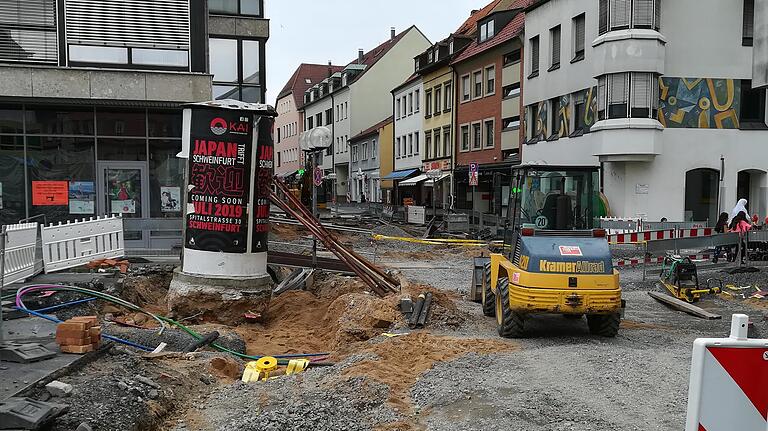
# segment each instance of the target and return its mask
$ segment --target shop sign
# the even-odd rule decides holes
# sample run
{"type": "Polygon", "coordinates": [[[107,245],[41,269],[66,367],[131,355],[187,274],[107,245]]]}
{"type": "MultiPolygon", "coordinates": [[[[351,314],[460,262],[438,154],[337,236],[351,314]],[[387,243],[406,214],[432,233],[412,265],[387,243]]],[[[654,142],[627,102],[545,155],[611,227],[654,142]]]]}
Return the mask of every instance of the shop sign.
{"type": "Polygon", "coordinates": [[[422,172],[428,172],[432,170],[451,171],[451,163],[450,159],[444,159],[446,160],[432,161],[428,162],[424,162],[422,168],[422,172]]]}
{"type": "Polygon", "coordinates": [[[193,109],[191,121],[190,152],[188,163],[189,179],[188,203],[191,208],[186,218],[186,247],[191,249],[212,252],[245,253],[247,249],[248,219],[247,211],[250,195],[251,160],[253,135],[250,116],[237,111],[193,109]]]}
{"type": "Polygon", "coordinates": [[[32,181],[32,206],[68,206],[68,195],[69,191],[68,186],[68,181],[32,181]]]}

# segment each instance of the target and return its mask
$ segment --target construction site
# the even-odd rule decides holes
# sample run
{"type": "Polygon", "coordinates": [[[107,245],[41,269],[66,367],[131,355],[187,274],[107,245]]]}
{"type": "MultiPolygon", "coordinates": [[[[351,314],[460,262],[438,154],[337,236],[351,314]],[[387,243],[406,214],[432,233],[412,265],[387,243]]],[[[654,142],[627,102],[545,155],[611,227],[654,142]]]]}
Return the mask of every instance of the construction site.
{"type": "Polygon", "coordinates": [[[749,272],[736,263],[687,260],[698,263],[695,283],[717,288],[698,288],[695,306],[666,289],[665,285],[687,286],[679,280],[671,280],[646,252],[648,244],[611,237],[599,239],[612,256],[610,266],[620,280],[622,307],[618,331],[607,335],[593,328],[593,320],[566,311],[526,315],[524,333],[502,338],[499,321],[486,308],[491,261],[505,254],[503,243],[434,233],[429,239],[422,228],[373,216],[365,212],[318,222],[277,183],[269,235],[272,294],[260,310],[193,300],[174,308],[169,293],[177,264],[136,258],[96,259],[63,271],[44,274],[3,287],[4,346],[0,390],[0,428],[64,430],[471,430],[512,428],[530,430],[676,430],[684,428],[692,343],[699,337],[726,337],[734,312],[749,315],[749,338],[757,338],[765,328],[766,294],[760,263],[751,263],[749,272]],[[648,294],[672,298],[684,304],[659,302],[648,294]]]}

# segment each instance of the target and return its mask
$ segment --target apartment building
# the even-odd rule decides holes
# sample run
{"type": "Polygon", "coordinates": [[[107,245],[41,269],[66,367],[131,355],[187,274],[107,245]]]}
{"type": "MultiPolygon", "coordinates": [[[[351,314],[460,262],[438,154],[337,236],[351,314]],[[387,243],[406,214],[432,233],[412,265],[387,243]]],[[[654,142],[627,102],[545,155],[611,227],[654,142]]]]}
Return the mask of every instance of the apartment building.
{"type": "Polygon", "coordinates": [[[519,149],[521,137],[519,129],[520,93],[520,70],[522,47],[520,36],[524,30],[525,16],[522,7],[530,3],[524,0],[513,3],[510,8],[493,12],[477,21],[478,32],[470,45],[450,62],[457,78],[456,127],[454,181],[456,192],[456,209],[470,209],[502,216],[506,215],[505,192],[507,193],[511,166],[520,162],[519,149]],[[469,167],[473,164],[479,165],[478,186],[471,186],[469,180],[469,167]]]}
{"type": "Polygon", "coordinates": [[[275,127],[273,135],[275,140],[275,175],[279,176],[288,180],[300,169],[304,167],[304,155],[299,147],[299,136],[304,130],[305,125],[304,116],[305,92],[315,85],[321,83],[343,69],[339,66],[314,64],[301,64],[296,70],[278,95],[275,107],[278,113],[275,123],[275,127]]]}
{"type": "Polygon", "coordinates": [[[386,130],[391,129],[392,123],[391,117],[376,124],[350,139],[349,143],[350,149],[350,193],[353,201],[362,203],[367,202],[381,203],[383,198],[381,183],[382,179],[380,169],[382,161],[379,149],[383,138],[387,138],[386,130]]]}
{"type": "Polygon", "coordinates": [[[395,202],[389,202],[401,205],[404,199],[422,200],[421,192],[418,188],[418,183],[427,177],[422,175],[420,170],[422,158],[423,145],[421,140],[422,136],[422,123],[423,87],[421,77],[414,73],[403,83],[392,91],[393,103],[394,135],[394,170],[385,179],[393,181],[395,202]]]}
{"type": "Polygon", "coordinates": [[[0,223],[11,223],[33,216],[45,217],[46,222],[57,222],[119,212],[125,218],[126,246],[137,248],[168,248],[181,245],[181,204],[183,177],[183,162],[175,156],[181,149],[181,104],[212,99],[213,94],[251,101],[263,100],[265,76],[264,44],[269,34],[261,0],[220,0],[209,4],[203,0],[164,0],[161,8],[154,2],[131,0],[96,2],[84,0],[26,0],[0,2],[0,196],[0,223]]]}
{"type": "Polygon", "coordinates": [[[726,2],[714,0],[552,0],[535,2],[527,11],[525,29],[526,56],[524,98],[526,109],[526,144],[522,150],[524,162],[543,162],[553,165],[589,165],[602,167],[603,189],[614,215],[650,219],[714,221],[720,211],[731,209],[739,198],[749,199],[749,211],[764,218],[768,212],[768,154],[763,147],[768,140],[766,109],[766,90],[752,83],[766,84],[765,64],[768,57],[763,50],[753,48],[754,41],[766,41],[768,26],[755,26],[755,22],[766,22],[764,2],[756,15],[754,0],[734,0],[726,2]]]}
{"type": "Polygon", "coordinates": [[[350,152],[349,143],[350,137],[361,133],[391,115],[392,109],[390,90],[405,80],[412,72],[410,65],[413,57],[431,44],[417,27],[413,26],[400,33],[391,30],[389,39],[368,52],[359,49],[357,58],[345,66],[341,72],[334,73],[331,77],[307,90],[305,94],[305,128],[310,131],[313,127],[328,126],[333,134],[333,144],[323,156],[322,166],[327,176],[331,174],[330,198],[345,202],[352,199],[349,187],[350,177],[350,152]]]}

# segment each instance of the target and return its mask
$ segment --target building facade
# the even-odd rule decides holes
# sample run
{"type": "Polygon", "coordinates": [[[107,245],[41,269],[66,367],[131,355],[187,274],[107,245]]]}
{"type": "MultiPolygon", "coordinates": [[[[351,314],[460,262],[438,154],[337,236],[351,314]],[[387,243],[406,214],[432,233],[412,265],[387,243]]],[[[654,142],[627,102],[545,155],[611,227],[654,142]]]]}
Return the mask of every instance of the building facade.
{"type": "Polygon", "coordinates": [[[392,106],[390,90],[405,80],[411,73],[411,59],[429,45],[429,41],[417,27],[413,26],[398,34],[392,28],[390,38],[375,48],[367,52],[359,50],[357,58],[345,66],[342,71],[335,74],[325,82],[311,88],[305,94],[305,126],[307,131],[318,126],[318,119],[330,128],[333,134],[333,145],[323,156],[322,164],[327,179],[330,173],[330,197],[344,203],[352,198],[349,188],[350,176],[349,138],[357,135],[391,115],[392,106]]]}
{"type": "Polygon", "coordinates": [[[412,199],[419,201],[421,197],[418,177],[421,173],[421,166],[423,145],[422,140],[422,123],[423,87],[421,77],[413,74],[402,84],[392,91],[393,102],[394,136],[393,150],[394,158],[394,171],[390,175],[395,186],[395,198],[398,205],[402,204],[403,199],[412,199]]]}
{"type": "Polygon", "coordinates": [[[246,0],[218,1],[209,8],[204,0],[166,0],[162,9],[153,3],[134,0],[95,2],[80,0],[26,0],[22,2],[4,2],[0,17],[0,223],[12,223],[35,216],[49,223],[115,213],[124,216],[126,246],[136,248],[166,249],[181,245],[183,162],[175,156],[181,149],[181,104],[212,99],[213,91],[211,72],[223,70],[225,60],[229,71],[236,72],[223,78],[247,100],[263,100],[265,70],[263,63],[264,43],[268,36],[268,21],[262,18],[263,2],[246,0]],[[209,56],[218,37],[235,41],[236,50],[209,56]],[[229,22],[225,29],[215,23],[229,22]]]}
{"type": "Polygon", "coordinates": [[[768,138],[765,89],[753,88],[754,1],[719,2],[714,0],[583,0],[573,1],[553,0],[536,2],[527,13],[525,33],[528,63],[525,68],[524,103],[526,107],[526,144],[522,151],[524,162],[542,161],[554,165],[590,165],[603,167],[603,188],[614,215],[650,219],[714,221],[720,211],[731,209],[739,198],[749,199],[749,211],[764,218],[768,210],[768,156],[763,147],[768,138]],[[704,22],[713,30],[703,32],[694,30],[704,22]]]}
{"type": "Polygon", "coordinates": [[[517,2],[508,9],[496,11],[478,21],[478,31],[472,43],[451,62],[457,78],[455,181],[456,187],[456,208],[473,210],[502,216],[506,215],[505,194],[508,190],[511,166],[519,162],[520,57],[522,44],[519,37],[524,29],[525,15],[517,2]],[[470,185],[469,172],[472,164],[478,165],[478,185],[470,185]]]}
{"type": "Polygon", "coordinates": [[[349,143],[350,151],[350,194],[353,201],[362,203],[367,202],[381,203],[383,198],[380,169],[381,161],[379,148],[384,129],[392,124],[392,117],[380,122],[350,139],[349,143]]]}

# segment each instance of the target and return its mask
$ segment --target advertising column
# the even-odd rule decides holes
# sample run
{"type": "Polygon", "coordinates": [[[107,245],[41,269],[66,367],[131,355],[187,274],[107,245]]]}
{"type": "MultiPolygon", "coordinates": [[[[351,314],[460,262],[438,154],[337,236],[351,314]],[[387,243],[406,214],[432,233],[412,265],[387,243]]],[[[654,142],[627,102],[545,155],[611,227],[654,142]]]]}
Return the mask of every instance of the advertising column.
{"type": "Polygon", "coordinates": [[[184,132],[183,150],[178,156],[187,160],[184,231],[184,245],[181,271],[177,271],[169,293],[169,306],[179,312],[180,297],[195,296],[198,301],[201,292],[213,293],[227,299],[219,301],[230,303],[229,310],[262,308],[246,302],[255,300],[254,291],[264,286],[266,301],[271,280],[267,272],[267,252],[269,221],[269,198],[273,173],[273,151],[272,128],[276,113],[272,107],[227,100],[195,104],[184,110],[184,132]],[[242,307],[230,305],[234,298],[242,299],[242,307]]]}

